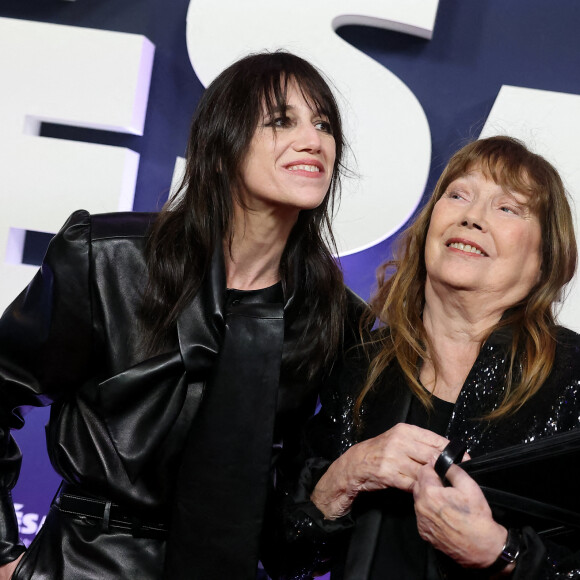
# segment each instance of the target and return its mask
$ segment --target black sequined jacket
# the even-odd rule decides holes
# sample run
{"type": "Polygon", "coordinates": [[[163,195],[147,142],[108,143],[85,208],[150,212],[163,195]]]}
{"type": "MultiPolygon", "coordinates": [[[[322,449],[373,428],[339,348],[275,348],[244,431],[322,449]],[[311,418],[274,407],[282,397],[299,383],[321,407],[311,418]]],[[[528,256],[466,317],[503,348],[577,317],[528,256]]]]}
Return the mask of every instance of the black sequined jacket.
{"type": "MultiPolygon", "coordinates": [[[[357,436],[352,422],[352,408],[365,373],[364,362],[347,362],[333,386],[321,394],[321,410],[308,425],[305,444],[307,460],[298,487],[291,493],[285,516],[287,537],[294,546],[294,569],[285,578],[302,579],[311,578],[313,572],[333,568],[332,579],[365,580],[370,570],[381,523],[381,511],[372,503],[371,494],[357,498],[351,515],[332,522],[324,521],[321,514],[309,500],[310,493],[330,462],[359,440],[374,437],[406,419],[412,395],[397,364],[393,364],[385,371],[380,385],[367,396],[362,412],[364,427],[362,435],[357,436]]],[[[497,331],[486,341],[463,386],[447,429],[446,438],[466,441],[471,458],[512,445],[523,443],[580,427],[580,335],[564,328],[559,328],[556,356],[552,372],[538,393],[515,414],[507,419],[493,422],[477,420],[497,407],[505,392],[506,353],[511,341],[508,331],[497,331]]],[[[580,578],[580,545],[573,547],[579,551],[576,555],[550,542],[543,542],[531,528],[525,528],[523,549],[512,577],[516,580],[580,578]]],[[[570,477],[575,477],[578,467],[571,466],[570,477]]],[[[470,578],[468,571],[462,571],[460,578],[470,578]]]]}

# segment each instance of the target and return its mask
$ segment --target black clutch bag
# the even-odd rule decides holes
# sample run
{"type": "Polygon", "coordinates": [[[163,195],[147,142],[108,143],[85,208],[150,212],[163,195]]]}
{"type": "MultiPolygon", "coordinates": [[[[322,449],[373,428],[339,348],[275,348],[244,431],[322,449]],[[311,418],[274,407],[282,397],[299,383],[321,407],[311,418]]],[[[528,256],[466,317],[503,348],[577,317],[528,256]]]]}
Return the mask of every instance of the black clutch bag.
{"type": "MultiPolygon", "coordinates": [[[[545,536],[559,536],[559,542],[564,538],[573,538],[573,544],[580,538],[580,428],[540,439],[535,441],[505,448],[459,464],[480,486],[493,511],[495,519],[507,527],[519,527],[530,525],[539,533],[545,536]]],[[[445,457],[445,450],[437,464],[444,467],[461,460],[462,453],[460,445],[456,444],[445,457]]]]}

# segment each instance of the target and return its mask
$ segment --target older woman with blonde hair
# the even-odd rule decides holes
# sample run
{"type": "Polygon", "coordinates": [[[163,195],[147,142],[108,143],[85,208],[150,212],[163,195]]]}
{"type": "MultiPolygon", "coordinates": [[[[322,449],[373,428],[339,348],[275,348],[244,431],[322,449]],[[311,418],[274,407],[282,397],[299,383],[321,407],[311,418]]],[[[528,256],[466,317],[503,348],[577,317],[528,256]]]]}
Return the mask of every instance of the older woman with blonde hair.
{"type": "Polygon", "coordinates": [[[322,409],[309,427],[309,458],[290,515],[292,534],[304,552],[316,546],[318,567],[330,556],[334,579],[428,579],[508,576],[517,579],[578,577],[580,564],[570,549],[545,542],[531,526],[512,528],[497,521],[478,484],[455,464],[448,471],[450,486],[445,487],[433,468],[436,459],[451,440],[463,440],[471,457],[580,427],[580,336],[556,324],[555,308],[575,271],[577,255],[573,221],[565,190],[557,172],[546,160],[510,137],[494,137],[470,143],[452,157],[420,215],[401,237],[396,257],[382,266],[371,310],[380,323],[363,350],[353,355],[342,370],[337,386],[321,394],[322,409]]]}

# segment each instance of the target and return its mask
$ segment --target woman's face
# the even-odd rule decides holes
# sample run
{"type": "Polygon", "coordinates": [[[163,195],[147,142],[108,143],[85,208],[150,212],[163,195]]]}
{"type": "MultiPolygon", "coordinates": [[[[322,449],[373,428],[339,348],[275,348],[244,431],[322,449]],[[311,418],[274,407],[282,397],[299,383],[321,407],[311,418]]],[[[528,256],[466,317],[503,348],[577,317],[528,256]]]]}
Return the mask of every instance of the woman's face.
{"type": "Polygon", "coordinates": [[[505,310],[527,296],[539,278],[541,267],[541,226],[537,216],[532,213],[527,204],[527,195],[518,192],[508,191],[476,169],[471,171],[452,182],[434,206],[426,241],[425,256],[428,283],[443,290],[465,290],[480,293],[483,300],[490,299],[491,303],[505,310]]]}
{"type": "Polygon", "coordinates": [[[271,117],[265,116],[259,124],[251,141],[249,149],[241,168],[241,198],[250,210],[270,212],[288,212],[296,218],[300,210],[314,208],[320,205],[328,191],[335,162],[335,141],[327,118],[310,108],[295,83],[290,83],[287,92],[287,110],[271,117]]]}

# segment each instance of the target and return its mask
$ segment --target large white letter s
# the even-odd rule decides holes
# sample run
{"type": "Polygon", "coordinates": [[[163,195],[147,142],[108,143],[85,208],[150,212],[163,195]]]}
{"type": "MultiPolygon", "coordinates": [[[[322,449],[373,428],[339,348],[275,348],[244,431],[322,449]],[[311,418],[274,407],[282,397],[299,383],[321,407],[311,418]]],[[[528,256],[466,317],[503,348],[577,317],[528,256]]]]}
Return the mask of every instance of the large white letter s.
{"type": "Polygon", "coordinates": [[[390,71],[340,38],[333,30],[344,24],[364,24],[431,38],[439,0],[320,0],[316,1],[296,0],[290,5],[269,0],[191,0],[188,15],[187,38],[190,57],[197,75],[206,86],[227,66],[241,56],[251,52],[284,48],[302,56],[321,68],[332,80],[337,87],[345,119],[346,134],[356,158],[349,163],[361,179],[345,182],[340,210],[335,221],[338,242],[342,255],[359,251],[375,244],[396,232],[412,213],[421,199],[428,175],[431,151],[430,131],[422,107],[408,87],[390,71]]]}

